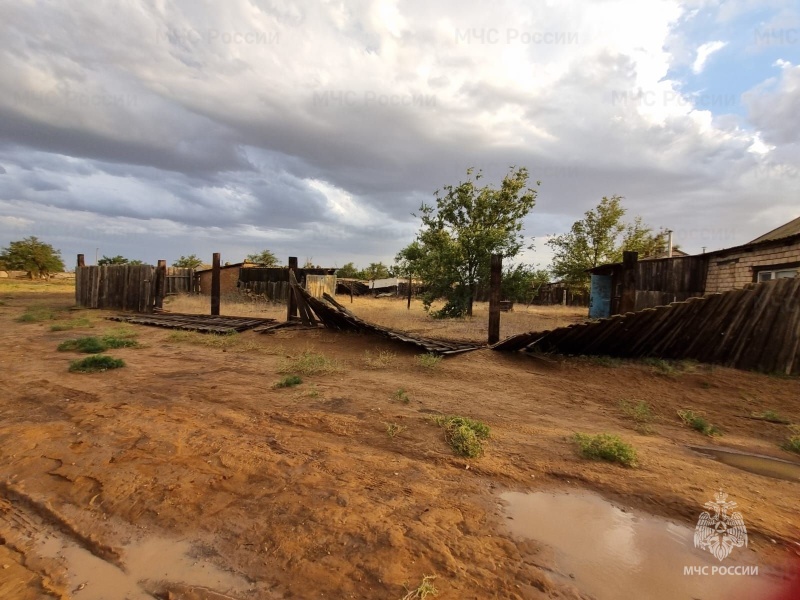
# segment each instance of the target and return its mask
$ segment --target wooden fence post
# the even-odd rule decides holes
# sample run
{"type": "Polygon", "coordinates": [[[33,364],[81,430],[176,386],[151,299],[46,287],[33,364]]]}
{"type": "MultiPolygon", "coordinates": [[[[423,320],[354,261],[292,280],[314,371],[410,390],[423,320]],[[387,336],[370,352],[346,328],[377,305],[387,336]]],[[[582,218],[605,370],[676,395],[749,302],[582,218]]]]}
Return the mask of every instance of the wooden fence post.
{"type": "Polygon", "coordinates": [[[499,254],[492,254],[490,266],[490,287],[489,310],[488,339],[488,344],[493,344],[499,342],[500,332],[500,295],[502,264],[502,256],[499,254]]]}
{"type": "Polygon", "coordinates": [[[623,314],[634,311],[636,302],[637,273],[638,253],[631,251],[623,251],[622,287],[619,309],[619,313],[623,314]]]}
{"type": "Polygon", "coordinates": [[[407,309],[410,310],[411,303],[412,297],[412,279],[410,275],[409,274],[408,280],[407,301],[407,309]]]}
{"type": "MultiPolygon", "coordinates": [[[[298,316],[298,309],[294,293],[290,285],[288,291],[287,316],[287,322],[298,316]]],[[[288,267],[290,271],[296,272],[298,268],[298,257],[289,257],[288,267]]]]}
{"type": "Polygon", "coordinates": [[[162,259],[158,259],[155,276],[154,295],[154,300],[153,305],[155,309],[163,310],[163,302],[166,292],[166,275],[167,269],[166,264],[166,260],[162,259]]]}
{"type": "Polygon", "coordinates": [[[82,307],[82,300],[81,295],[82,289],[82,285],[80,268],[85,266],[85,261],[84,254],[77,254],[77,264],[75,272],[76,277],[75,282],[75,292],[76,306],[82,307]]]}
{"type": "Polygon", "coordinates": [[[211,307],[210,314],[213,316],[220,316],[220,253],[214,253],[212,263],[211,299],[211,307]]]}

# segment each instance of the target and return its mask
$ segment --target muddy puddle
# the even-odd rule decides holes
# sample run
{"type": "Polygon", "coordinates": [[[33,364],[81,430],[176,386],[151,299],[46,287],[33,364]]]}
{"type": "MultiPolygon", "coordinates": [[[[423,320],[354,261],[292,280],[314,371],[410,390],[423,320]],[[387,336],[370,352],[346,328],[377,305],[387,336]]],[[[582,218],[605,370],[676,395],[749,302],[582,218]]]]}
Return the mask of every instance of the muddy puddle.
{"type": "MultiPolygon", "coordinates": [[[[572,493],[537,492],[533,493],[508,492],[500,495],[505,504],[506,523],[513,535],[534,540],[542,544],[545,562],[554,565],[554,577],[568,583],[598,600],[716,600],[765,599],[778,590],[782,580],[779,574],[760,566],[757,575],[744,575],[712,573],[712,567],[758,567],[758,556],[746,548],[734,548],[731,554],[721,562],[705,550],[696,549],[693,543],[694,525],[673,522],[650,515],[620,509],[599,496],[588,492],[572,493]],[[709,574],[683,574],[688,566],[702,572],[704,566],[709,574]]],[[[705,509],[698,506],[698,516],[705,509]]]]}
{"type": "Polygon", "coordinates": [[[72,597],[76,600],[107,600],[111,598],[124,598],[128,600],[153,600],[153,594],[175,587],[190,588],[216,592],[215,599],[245,591],[250,587],[244,579],[222,570],[212,564],[190,556],[191,546],[188,541],[149,538],[122,548],[122,560],[124,570],[94,555],[85,549],[57,535],[52,535],[40,540],[38,548],[43,556],[56,559],[64,565],[68,573],[72,597]]]}
{"type": "Polygon", "coordinates": [[[796,482],[800,482],[800,464],[776,458],[729,449],[689,446],[691,450],[710,457],[727,465],[756,474],[772,478],[796,482]]]}

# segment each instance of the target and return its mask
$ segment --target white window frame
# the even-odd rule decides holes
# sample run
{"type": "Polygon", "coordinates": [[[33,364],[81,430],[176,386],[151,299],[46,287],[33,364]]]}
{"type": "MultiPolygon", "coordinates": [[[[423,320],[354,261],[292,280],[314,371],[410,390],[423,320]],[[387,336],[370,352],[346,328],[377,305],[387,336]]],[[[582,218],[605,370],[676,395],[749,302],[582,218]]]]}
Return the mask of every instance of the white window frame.
{"type": "Polygon", "coordinates": [[[797,276],[800,271],[800,267],[793,268],[780,268],[769,270],[762,270],[757,272],[757,282],[763,282],[781,278],[792,278],[797,276]]]}

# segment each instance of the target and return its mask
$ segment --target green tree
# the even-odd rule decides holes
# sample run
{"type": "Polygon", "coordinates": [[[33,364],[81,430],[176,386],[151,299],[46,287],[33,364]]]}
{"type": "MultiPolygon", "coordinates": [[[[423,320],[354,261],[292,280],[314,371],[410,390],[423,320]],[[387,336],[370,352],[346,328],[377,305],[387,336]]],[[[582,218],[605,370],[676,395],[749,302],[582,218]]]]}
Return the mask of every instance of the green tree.
{"type": "Polygon", "coordinates": [[[246,262],[252,262],[264,267],[276,267],[280,265],[279,261],[276,255],[269,250],[265,249],[259,253],[251,254],[246,257],[246,262]]]}
{"type": "Polygon", "coordinates": [[[35,236],[31,236],[22,240],[12,242],[0,252],[0,263],[5,269],[26,271],[30,278],[39,277],[48,279],[52,273],[64,271],[65,266],[61,257],[60,250],[56,250],[49,244],[44,243],[35,236]]]}
{"type": "Polygon", "coordinates": [[[143,264],[142,260],[130,260],[120,255],[118,255],[111,257],[104,256],[96,262],[99,266],[114,265],[129,265],[134,266],[143,264]]]}
{"type": "Polygon", "coordinates": [[[192,254],[188,256],[182,256],[172,264],[173,267],[184,268],[196,269],[202,265],[203,261],[194,254],[192,254]]]}
{"type": "Polygon", "coordinates": [[[537,191],[528,187],[528,169],[512,167],[504,178],[499,188],[478,185],[482,175],[480,171],[473,177],[473,169],[467,170],[467,180],[455,186],[444,186],[443,191],[436,191],[436,207],[423,203],[420,208],[421,228],[415,242],[419,248],[406,247],[397,256],[404,258],[416,269],[427,290],[423,297],[426,308],[437,298],[445,298],[447,302],[444,308],[433,315],[439,317],[458,317],[472,314],[472,305],[480,282],[487,280],[491,255],[497,253],[507,259],[516,256],[523,247],[522,220],[534,208],[537,191]]]}
{"type": "Polygon", "coordinates": [[[550,275],[548,271],[544,269],[538,269],[522,264],[504,268],[501,284],[501,294],[503,299],[518,302],[529,302],[538,288],[542,285],[548,283],[550,279],[550,275]]]}
{"type": "Polygon", "coordinates": [[[341,278],[352,279],[362,279],[362,272],[356,268],[353,262],[350,262],[345,264],[340,268],[337,269],[337,277],[341,278]]]}
{"type": "Polygon", "coordinates": [[[380,262],[376,263],[372,263],[367,267],[363,271],[364,278],[369,280],[384,279],[390,277],[390,272],[387,266],[380,262]]]}
{"type": "Polygon", "coordinates": [[[553,237],[546,243],[555,251],[551,269],[555,277],[573,286],[587,288],[590,277],[586,270],[605,264],[621,262],[623,250],[639,251],[641,258],[661,252],[666,246],[665,232],[654,234],[652,228],[643,224],[640,217],[636,217],[632,223],[626,224],[623,220],[626,210],[621,203],[623,197],[615,195],[610,197],[603,197],[597,207],[586,212],[583,219],[574,223],[569,233],[553,237]]]}

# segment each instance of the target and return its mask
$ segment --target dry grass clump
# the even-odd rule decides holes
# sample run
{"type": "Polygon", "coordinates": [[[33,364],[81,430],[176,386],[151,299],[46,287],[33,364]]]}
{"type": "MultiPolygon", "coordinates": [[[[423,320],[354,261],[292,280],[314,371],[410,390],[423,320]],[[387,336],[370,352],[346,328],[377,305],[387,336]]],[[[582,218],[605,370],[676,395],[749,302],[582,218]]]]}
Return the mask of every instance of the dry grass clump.
{"type": "Polygon", "coordinates": [[[587,458],[595,460],[601,460],[618,463],[628,467],[636,466],[637,462],[637,454],[635,448],[631,445],[621,440],[618,436],[605,433],[594,435],[576,433],[574,438],[579,447],[582,455],[587,458]]]}
{"type": "Polygon", "coordinates": [[[298,374],[308,376],[320,374],[329,374],[340,373],[344,371],[344,366],[340,361],[330,358],[322,354],[309,350],[307,350],[298,355],[286,358],[281,360],[279,368],[280,373],[298,374]]]}
{"type": "Polygon", "coordinates": [[[455,453],[468,458],[476,458],[482,456],[484,452],[484,442],[490,437],[490,429],[486,424],[468,417],[454,416],[437,416],[432,418],[433,423],[444,429],[446,439],[455,453]]]}
{"type": "Polygon", "coordinates": [[[391,366],[396,358],[396,354],[390,351],[382,350],[375,354],[374,354],[367,350],[364,355],[364,364],[369,369],[385,369],[391,366]]]}

